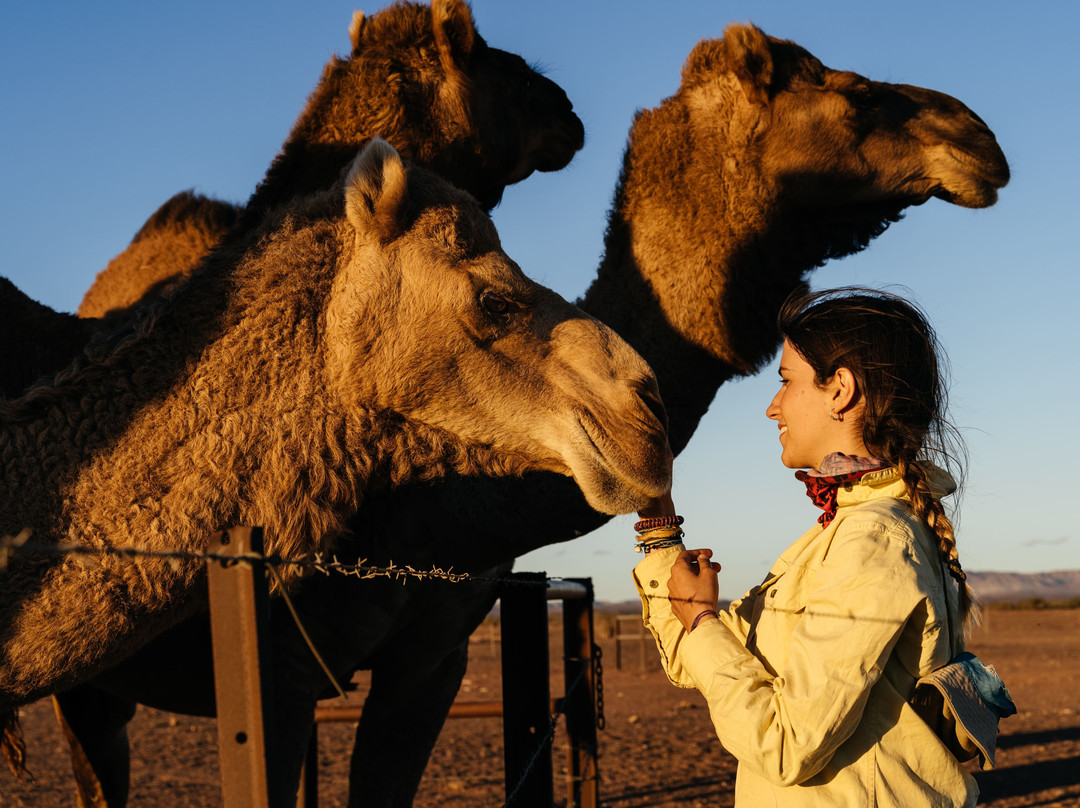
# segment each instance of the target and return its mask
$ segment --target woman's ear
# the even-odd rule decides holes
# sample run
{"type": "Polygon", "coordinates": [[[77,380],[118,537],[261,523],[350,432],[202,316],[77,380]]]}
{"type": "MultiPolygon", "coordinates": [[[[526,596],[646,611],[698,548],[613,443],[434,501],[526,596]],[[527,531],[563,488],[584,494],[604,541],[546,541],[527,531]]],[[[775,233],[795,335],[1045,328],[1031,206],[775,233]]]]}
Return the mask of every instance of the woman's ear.
{"type": "Polygon", "coordinates": [[[833,412],[839,415],[846,412],[860,402],[858,383],[853,373],[847,367],[840,367],[830,381],[829,388],[832,394],[830,405],[833,412]]]}

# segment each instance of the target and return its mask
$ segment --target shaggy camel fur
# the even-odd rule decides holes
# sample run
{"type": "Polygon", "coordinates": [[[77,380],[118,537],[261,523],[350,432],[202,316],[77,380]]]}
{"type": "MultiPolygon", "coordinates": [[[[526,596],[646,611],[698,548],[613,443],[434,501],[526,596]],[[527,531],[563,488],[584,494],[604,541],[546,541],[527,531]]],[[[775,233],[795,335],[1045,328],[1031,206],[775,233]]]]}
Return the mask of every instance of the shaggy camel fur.
{"type": "MultiPolygon", "coordinates": [[[[391,147],[376,139],[358,156],[344,186],[289,207],[242,245],[215,252],[195,276],[162,305],[145,313],[129,336],[95,361],[82,361],[16,400],[0,403],[0,452],[5,498],[0,504],[0,536],[30,528],[38,541],[102,548],[200,549],[211,531],[228,524],[260,524],[268,531],[267,552],[294,559],[328,547],[369,486],[437,476],[441,472],[512,474],[541,469],[574,476],[600,509],[626,512],[667,488],[669,454],[651,370],[616,334],[525,276],[501,251],[492,223],[472,198],[424,169],[406,167],[391,147]]],[[[123,657],[200,604],[200,564],[104,556],[85,561],[16,555],[0,574],[0,707],[5,709],[67,686],[123,657]]]]}
{"type": "MultiPolygon", "coordinates": [[[[797,45],[768,37],[752,26],[730,26],[723,39],[701,42],[688,59],[679,91],[656,108],[639,113],[632,128],[607,232],[605,258],[582,306],[610,323],[650,358],[662,380],[676,447],[683,448],[719,386],[734,375],[751,373],[776,350],[775,315],[780,301],[813,269],[829,259],[861,250],[907,207],[935,196],[969,207],[989,206],[1008,178],[1007,163],[988,128],[956,99],[923,89],[879,83],[829,69],[797,45]]],[[[305,619],[335,647],[341,669],[371,667],[373,681],[354,749],[350,803],[410,805],[435,738],[463,675],[468,637],[496,595],[490,586],[461,584],[446,588],[374,586],[341,591],[333,610],[312,609],[305,619]],[[362,616],[349,625],[343,615],[362,616]]],[[[365,558],[479,569],[549,543],[581,535],[605,522],[569,485],[549,475],[528,475],[521,481],[451,477],[435,486],[409,486],[369,496],[350,523],[365,558]]],[[[118,670],[103,684],[120,695],[132,698],[136,682],[153,682],[149,653],[143,673],[118,670]]],[[[138,693],[147,703],[169,707],[164,693],[138,693]]],[[[185,646],[161,640],[165,660],[185,646]]],[[[170,694],[174,703],[194,689],[190,677],[183,691],[170,694]]],[[[311,691],[322,687],[321,672],[311,672],[311,691]]],[[[317,579],[309,584],[329,588],[333,581],[317,579]]]]}
{"type": "Polygon", "coordinates": [[[584,130],[562,88],[530,68],[520,56],[488,46],[478,32],[465,0],[432,0],[431,6],[399,2],[367,18],[357,11],[350,28],[351,52],[347,58],[332,58],[273,163],[244,208],[183,191],[166,202],[142,227],[129,247],[100,272],[77,311],[82,317],[121,316],[138,302],[150,301],[195,269],[205,254],[228,235],[239,236],[259,224],[268,210],[331,184],[369,138],[378,135],[395,147],[404,158],[430,169],[475,196],[488,211],[500,201],[505,186],[523,180],[534,171],[554,171],[565,167],[584,142],[584,130]]]}

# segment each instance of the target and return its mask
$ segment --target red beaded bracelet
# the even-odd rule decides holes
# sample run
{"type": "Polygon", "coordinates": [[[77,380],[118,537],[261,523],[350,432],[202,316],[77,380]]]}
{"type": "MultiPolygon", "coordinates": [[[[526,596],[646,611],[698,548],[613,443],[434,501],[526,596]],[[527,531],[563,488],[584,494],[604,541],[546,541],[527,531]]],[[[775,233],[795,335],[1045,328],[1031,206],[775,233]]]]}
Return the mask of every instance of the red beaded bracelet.
{"type": "Polygon", "coordinates": [[[683,524],[684,518],[678,515],[655,517],[643,519],[635,523],[634,528],[636,532],[642,532],[661,527],[670,526],[679,526],[683,524]]]}

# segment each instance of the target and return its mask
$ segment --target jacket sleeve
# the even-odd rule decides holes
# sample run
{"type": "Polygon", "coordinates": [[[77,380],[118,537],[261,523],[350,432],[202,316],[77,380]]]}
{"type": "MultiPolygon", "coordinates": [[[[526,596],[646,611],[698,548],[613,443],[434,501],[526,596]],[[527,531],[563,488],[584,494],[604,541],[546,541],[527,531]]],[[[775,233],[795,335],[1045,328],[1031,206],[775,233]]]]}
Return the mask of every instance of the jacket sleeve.
{"type": "Polygon", "coordinates": [[[678,650],[687,633],[673,613],[670,604],[668,585],[671,567],[684,546],[680,544],[673,547],[654,551],[648,554],[635,567],[633,573],[635,584],[642,602],[642,621],[654,636],[663,667],[670,681],[677,686],[690,689],[696,687],[695,683],[683,673],[678,650]]]}
{"type": "MultiPolygon", "coordinates": [[[[719,739],[742,764],[778,786],[802,783],[822,769],[859,724],[867,699],[920,596],[917,572],[909,559],[910,543],[892,532],[907,533],[900,519],[887,523],[850,517],[838,526],[823,564],[812,573],[813,579],[802,604],[772,604],[768,591],[760,621],[770,620],[769,609],[794,609],[802,611],[790,637],[787,660],[774,675],[725,621],[708,621],[683,638],[676,648],[679,676],[692,681],[705,696],[719,739]]],[[[798,567],[785,574],[800,574],[798,567]]]]}

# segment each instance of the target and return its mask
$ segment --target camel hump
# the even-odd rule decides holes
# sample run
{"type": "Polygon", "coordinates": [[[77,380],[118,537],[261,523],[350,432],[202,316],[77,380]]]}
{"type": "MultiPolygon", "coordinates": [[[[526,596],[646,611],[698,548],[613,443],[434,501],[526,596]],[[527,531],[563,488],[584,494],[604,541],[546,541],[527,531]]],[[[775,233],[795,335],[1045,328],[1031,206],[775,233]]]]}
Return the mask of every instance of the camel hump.
{"type": "Polygon", "coordinates": [[[346,183],[346,209],[349,220],[359,231],[374,230],[382,244],[390,241],[401,233],[400,211],[407,187],[406,169],[397,151],[383,139],[375,137],[357,155],[348,173],[346,183]]]}
{"type": "Polygon", "coordinates": [[[212,241],[216,242],[238,219],[238,207],[232,204],[195,193],[191,190],[185,190],[176,194],[160,206],[141,227],[132,240],[137,241],[157,235],[161,231],[180,231],[194,229],[213,234],[212,241]]]}

